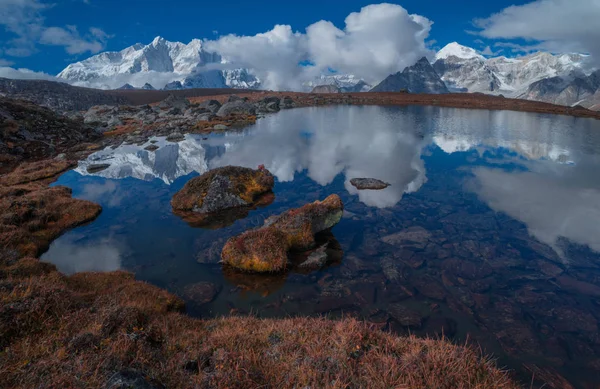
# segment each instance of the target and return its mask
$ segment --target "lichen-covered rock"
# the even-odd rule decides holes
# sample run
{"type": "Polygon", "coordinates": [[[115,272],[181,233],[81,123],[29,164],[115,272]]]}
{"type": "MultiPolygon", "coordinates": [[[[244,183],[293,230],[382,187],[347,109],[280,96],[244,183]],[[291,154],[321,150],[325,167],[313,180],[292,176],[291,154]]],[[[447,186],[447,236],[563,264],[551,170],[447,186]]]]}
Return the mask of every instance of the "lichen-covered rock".
{"type": "Polygon", "coordinates": [[[315,246],[315,234],[329,229],[341,220],[343,212],[343,205],[338,195],[331,195],[322,201],[317,201],[297,209],[288,210],[280,215],[267,219],[264,226],[258,229],[248,231],[227,241],[223,248],[221,256],[223,263],[244,271],[255,272],[278,272],[286,269],[288,262],[288,251],[295,250],[306,250],[315,246]]]}
{"type": "Polygon", "coordinates": [[[172,198],[171,203],[174,211],[185,217],[187,212],[202,215],[209,215],[235,208],[251,206],[264,194],[271,192],[274,182],[274,178],[268,170],[261,168],[255,170],[248,168],[232,166],[227,166],[212,170],[198,177],[192,179],[172,198]]]}

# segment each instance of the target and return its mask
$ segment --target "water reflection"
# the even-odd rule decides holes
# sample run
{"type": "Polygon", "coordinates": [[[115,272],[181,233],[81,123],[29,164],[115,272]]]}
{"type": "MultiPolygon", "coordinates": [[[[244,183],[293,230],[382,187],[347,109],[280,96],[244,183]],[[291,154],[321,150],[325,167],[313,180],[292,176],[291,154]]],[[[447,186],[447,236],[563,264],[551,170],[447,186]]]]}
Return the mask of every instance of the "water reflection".
{"type": "Polygon", "coordinates": [[[74,239],[63,239],[53,244],[53,250],[52,261],[60,271],[66,274],[71,274],[79,272],[97,271],[102,272],[113,271],[121,269],[122,250],[119,245],[109,239],[82,243],[78,242],[74,239]]]}
{"type": "Polygon", "coordinates": [[[579,385],[600,382],[600,343],[598,339],[600,282],[600,121],[504,111],[491,112],[428,107],[381,108],[377,107],[332,107],[289,110],[267,117],[241,133],[203,137],[189,136],[180,144],[156,143],[166,148],[165,158],[152,158],[142,147],[130,146],[90,157],[126,161],[127,168],[120,169],[117,162],[108,170],[91,176],[68,172],[57,183],[72,187],[74,196],[98,201],[105,210],[95,222],[67,233],[53,243],[43,259],[71,265],[70,270],[114,268],[103,264],[116,255],[107,246],[117,247],[120,267],[135,272],[137,277],[173,291],[188,299],[190,314],[206,317],[249,312],[262,316],[315,315],[353,315],[395,332],[423,335],[443,333],[457,341],[474,340],[485,352],[500,357],[500,364],[519,370],[524,363],[558,372],[579,385]],[[219,263],[221,250],[227,238],[263,224],[267,217],[334,194],[340,195],[346,208],[343,219],[332,231],[340,250],[326,250],[330,261],[320,269],[294,269],[281,275],[253,276],[223,269],[219,263]],[[171,212],[170,199],[193,175],[225,163],[254,167],[264,163],[277,177],[274,203],[249,211],[247,216],[217,230],[193,228],[171,212]],[[383,191],[358,191],[348,183],[355,176],[378,178],[393,184],[383,191]],[[106,250],[102,255],[76,251],[94,248],[106,250]],[[94,265],[73,266],[87,256],[94,265]]]}

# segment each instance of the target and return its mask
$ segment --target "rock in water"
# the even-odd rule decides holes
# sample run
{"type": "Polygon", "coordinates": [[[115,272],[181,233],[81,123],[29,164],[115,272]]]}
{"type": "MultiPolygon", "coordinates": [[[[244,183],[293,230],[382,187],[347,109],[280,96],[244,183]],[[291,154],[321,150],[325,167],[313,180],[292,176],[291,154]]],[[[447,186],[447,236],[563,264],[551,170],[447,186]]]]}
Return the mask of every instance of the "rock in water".
{"type": "Polygon", "coordinates": [[[111,164],[91,164],[93,165],[89,165],[86,170],[87,170],[88,173],[93,174],[104,170],[111,166],[109,165],[111,164]]]}
{"type": "Polygon", "coordinates": [[[271,192],[274,184],[274,178],[270,172],[263,168],[255,170],[248,168],[231,166],[227,166],[212,170],[187,182],[185,186],[172,197],[171,204],[174,211],[185,218],[191,213],[196,214],[195,223],[200,224],[197,216],[205,217],[234,208],[251,206],[260,200],[261,195],[271,192]]]}
{"type": "Polygon", "coordinates": [[[237,100],[235,101],[227,102],[221,106],[217,113],[217,116],[224,117],[232,114],[251,115],[256,115],[256,110],[254,106],[242,100],[237,100]]]}
{"type": "Polygon", "coordinates": [[[221,256],[223,262],[237,269],[252,272],[275,272],[284,270],[288,262],[287,253],[291,250],[306,250],[315,246],[315,234],[329,229],[335,225],[341,220],[343,212],[343,205],[339,196],[334,194],[321,201],[317,201],[297,209],[288,210],[280,215],[268,218],[263,227],[248,231],[238,236],[230,238],[223,248],[221,256]]]}
{"type": "Polygon", "coordinates": [[[349,181],[353,186],[360,190],[379,190],[387,188],[390,184],[380,180],[371,178],[354,178],[349,181]]]}

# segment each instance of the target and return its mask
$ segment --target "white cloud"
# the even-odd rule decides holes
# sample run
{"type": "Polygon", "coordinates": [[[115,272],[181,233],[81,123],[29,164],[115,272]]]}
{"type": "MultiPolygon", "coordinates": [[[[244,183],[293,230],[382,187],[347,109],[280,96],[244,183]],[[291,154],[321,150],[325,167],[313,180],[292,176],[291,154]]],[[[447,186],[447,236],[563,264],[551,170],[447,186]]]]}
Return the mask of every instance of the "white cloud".
{"type": "Polygon", "coordinates": [[[598,60],[600,56],[600,30],[597,25],[600,18],[600,0],[538,0],[521,6],[510,6],[495,14],[483,19],[476,19],[475,24],[482,30],[478,33],[486,38],[501,39],[524,39],[531,42],[534,47],[540,50],[547,50],[553,52],[588,52],[598,60]]]}
{"type": "Polygon", "coordinates": [[[0,58],[0,67],[9,66],[14,64],[14,62],[0,58]]]}
{"type": "Polygon", "coordinates": [[[79,54],[84,52],[97,53],[105,48],[107,39],[111,37],[100,29],[93,27],[89,29],[89,33],[82,37],[78,32],[76,26],[68,25],[64,27],[46,26],[42,12],[55,5],[47,3],[40,0],[0,0],[0,27],[15,36],[4,43],[4,52],[8,55],[16,57],[28,57],[37,51],[36,44],[42,44],[64,46],[66,51],[70,54],[79,54]]]}
{"type": "Polygon", "coordinates": [[[253,69],[264,82],[266,88],[277,89],[296,89],[301,82],[331,68],[344,73],[352,73],[373,83],[379,81],[387,76],[415,63],[419,58],[432,54],[425,42],[428,37],[432,22],[426,18],[419,15],[410,15],[402,6],[383,3],[364,7],[358,12],[351,13],[345,20],[345,29],[339,29],[331,22],[322,20],[307,27],[305,33],[293,32],[290,25],[277,25],[270,31],[252,36],[227,35],[213,41],[205,41],[207,50],[215,51],[235,64],[253,69]],[[301,62],[308,62],[313,66],[297,66],[301,62]]]}
{"type": "Polygon", "coordinates": [[[64,46],[66,51],[70,54],[80,54],[86,52],[97,53],[105,48],[108,35],[100,29],[96,28],[90,28],[90,34],[86,37],[82,37],[75,26],[67,26],[67,28],[53,27],[46,28],[42,33],[40,37],[40,43],[48,45],[64,46]]]}
{"type": "Polygon", "coordinates": [[[55,81],[59,81],[64,82],[64,80],[58,80],[53,76],[49,74],[42,72],[36,72],[28,69],[22,68],[17,69],[9,67],[0,67],[0,78],[19,79],[41,79],[55,81]]]}

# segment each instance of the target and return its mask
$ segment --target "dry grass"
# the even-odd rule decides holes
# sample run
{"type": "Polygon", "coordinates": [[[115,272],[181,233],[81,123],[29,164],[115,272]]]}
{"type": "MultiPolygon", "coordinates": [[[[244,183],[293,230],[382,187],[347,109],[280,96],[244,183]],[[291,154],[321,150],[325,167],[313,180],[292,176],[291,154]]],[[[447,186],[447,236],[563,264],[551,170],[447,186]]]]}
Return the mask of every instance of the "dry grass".
{"type": "Polygon", "coordinates": [[[48,187],[48,183],[59,174],[72,166],[71,162],[65,161],[46,160],[32,163],[23,163],[12,172],[0,177],[0,245],[1,251],[14,250],[21,255],[37,256],[47,249],[50,242],[66,230],[92,220],[98,216],[101,210],[100,206],[91,202],[72,198],[70,189],[62,186],[48,187]]]}
{"type": "Polygon", "coordinates": [[[78,274],[69,278],[55,271],[54,267],[27,257],[16,262],[5,261],[0,264],[0,362],[0,380],[5,388],[72,387],[101,388],[115,372],[132,371],[158,387],[181,388],[296,388],[300,387],[347,388],[518,388],[506,375],[473,350],[443,341],[393,336],[351,319],[337,321],[309,318],[266,320],[249,317],[233,317],[211,320],[195,320],[179,313],[183,305],[179,299],[157,288],[135,280],[129,273],[78,274]]]}

